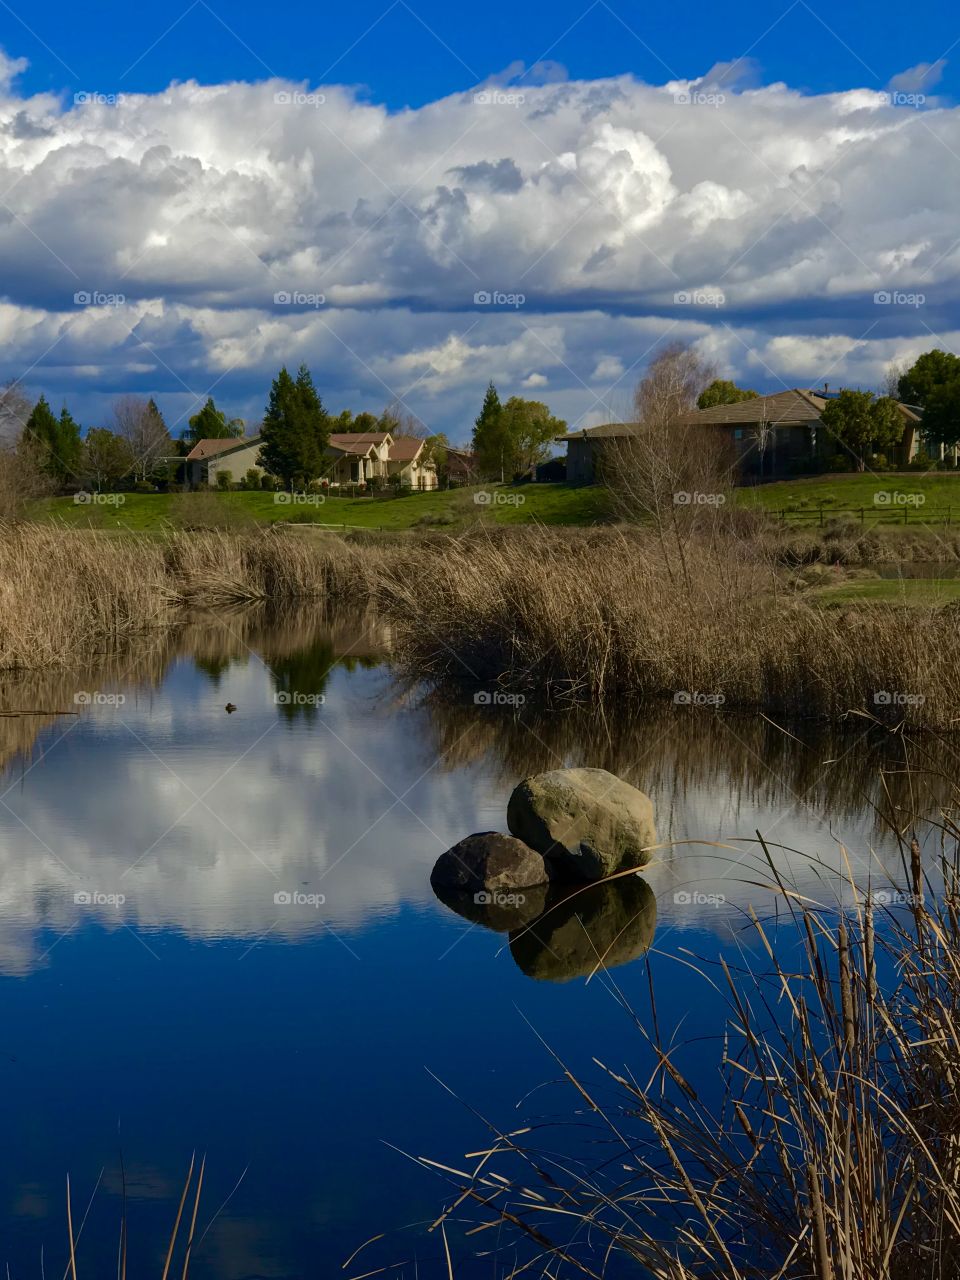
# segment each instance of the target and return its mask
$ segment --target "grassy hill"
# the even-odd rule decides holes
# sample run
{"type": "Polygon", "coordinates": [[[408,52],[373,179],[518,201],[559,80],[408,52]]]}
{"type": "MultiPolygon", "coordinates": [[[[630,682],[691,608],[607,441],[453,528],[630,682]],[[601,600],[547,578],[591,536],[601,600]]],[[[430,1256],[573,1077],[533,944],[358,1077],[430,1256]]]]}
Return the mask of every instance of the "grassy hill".
{"type": "Polygon", "coordinates": [[[319,502],[286,502],[286,495],[263,492],[207,492],[188,494],[137,494],[107,495],[124,501],[80,504],[68,497],[46,500],[33,511],[35,519],[63,521],[73,526],[132,532],[159,531],[171,526],[180,528],[224,526],[235,528],[289,521],[334,527],[396,531],[434,527],[462,528],[479,520],[503,524],[588,525],[605,520],[605,495],[600,487],[574,489],[562,484],[532,484],[523,486],[486,486],[382,498],[328,498],[319,502]]]}

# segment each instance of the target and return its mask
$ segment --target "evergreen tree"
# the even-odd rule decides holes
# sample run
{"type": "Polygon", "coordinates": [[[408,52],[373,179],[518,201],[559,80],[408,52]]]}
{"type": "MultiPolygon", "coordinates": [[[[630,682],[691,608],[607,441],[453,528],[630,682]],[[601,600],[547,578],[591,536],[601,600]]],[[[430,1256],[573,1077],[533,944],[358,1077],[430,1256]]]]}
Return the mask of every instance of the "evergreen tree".
{"type": "Polygon", "coordinates": [[[214,400],[210,397],[201,409],[188,419],[188,427],[184,432],[182,438],[194,444],[203,439],[239,438],[243,435],[244,425],[240,419],[227,420],[224,413],[216,407],[214,400]]]}
{"type": "Polygon", "coordinates": [[[279,477],[286,486],[303,485],[319,476],[323,468],[324,453],[330,432],[330,422],[306,366],[302,365],[293,379],[284,365],[272,385],[261,431],[263,441],[258,460],[259,464],[274,475],[279,477]]]}
{"type": "Polygon", "coordinates": [[[895,401],[887,397],[875,398],[871,392],[844,389],[835,399],[828,401],[821,415],[821,423],[856,460],[858,470],[865,470],[867,454],[875,451],[883,452],[900,443],[904,433],[905,421],[895,401]]]}
{"type": "Polygon", "coordinates": [[[63,408],[59,419],[54,415],[45,397],[41,396],[31,411],[25,425],[23,436],[25,446],[29,449],[41,471],[58,485],[63,486],[78,478],[82,448],[79,428],[67,409],[63,408]]]}
{"type": "Polygon", "coordinates": [[[491,380],[488,386],[480,413],[475,421],[472,437],[472,449],[481,472],[488,475],[502,475],[507,462],[505,455],[506,445],[501,427],[502,407],[496,388],[491,380]]]}
{"type": "Polygon", "coordinates": [[[921,407],[923,411],[922,431],[926,440],[934,444],[952,444],[960,442],[960,359],[952,353],[935,349],[921,355],[899,379],[899,394],[901,401],[921,407]]]}

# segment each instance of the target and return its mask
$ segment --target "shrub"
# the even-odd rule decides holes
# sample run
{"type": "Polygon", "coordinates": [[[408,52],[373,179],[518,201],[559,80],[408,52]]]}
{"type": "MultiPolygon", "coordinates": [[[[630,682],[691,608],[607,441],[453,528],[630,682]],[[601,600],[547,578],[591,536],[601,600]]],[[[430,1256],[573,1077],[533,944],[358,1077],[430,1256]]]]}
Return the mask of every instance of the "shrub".
{"type": "Polygon", "coordinates": [[[219,491],[228,491],[231,486],[231,481],[230,474],[224,470],[220,470],[216,472],[216,486],[219,491]]]}
{"type": "Polygon", "coordinates": [[[246,472],[241,482],[241,488],[250,491],[261,489],[261,480],[263,473],[257,467],[251,467],[246,472]]]}

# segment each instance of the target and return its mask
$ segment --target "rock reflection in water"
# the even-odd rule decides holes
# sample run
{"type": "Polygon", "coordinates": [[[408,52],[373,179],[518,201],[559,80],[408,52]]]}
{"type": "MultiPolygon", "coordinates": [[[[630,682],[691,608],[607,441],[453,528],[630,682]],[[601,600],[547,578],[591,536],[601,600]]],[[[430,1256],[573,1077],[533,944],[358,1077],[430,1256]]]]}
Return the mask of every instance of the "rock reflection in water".
{"type": "Polygon", "coordinates": [[[466,919],[499,932],[509,933],[509,948],[515,962],[523,973],[537,980],[560,982],[588,976],[601,965],[605,969],[627,964],[645,954],[653,943],[658,909],[654,892],[642,876],[635,874],[571,891],[543,886],[515,895],[486,895],[491,901],[477,901],[481,896],[433,888],[439,900],[466,919]],[[522,901],[509,903],[509,896],[519,897],[522,901]]]}

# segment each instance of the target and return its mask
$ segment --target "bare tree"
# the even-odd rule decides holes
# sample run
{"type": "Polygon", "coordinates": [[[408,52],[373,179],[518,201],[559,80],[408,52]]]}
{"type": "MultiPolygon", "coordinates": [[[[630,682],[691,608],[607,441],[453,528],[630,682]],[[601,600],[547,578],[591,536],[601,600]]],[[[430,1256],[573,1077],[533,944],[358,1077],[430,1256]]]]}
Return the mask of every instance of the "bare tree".
{"type": "Polygon", "coordinates": [[[647,426],[656,428],[675,423],[682,417],[696,409],[698,396],[717,376],[716,367],[702,359],[694,349],[680,342],[668,345],[651,363],[636,389],[634,404],[637,421],[647,426]]]}
{"type": "Polygon", "coordinates": [[[635,390],[635,423],[598,440],[601,479],[608,489],[614,511],[623,520],[654,526],[669,569],[677,556],[680,568],[686,577],[685,545],[693,534],[716,527],[731,492],[734,463],[728,440],[722,430],[690,420],[699,394],[716,374],[689,348],[677,346],[669,348],[653,363],[635,390]]]}
{"type": "Polygon", "coordinates": [[[33,407],[17,380],[10,380],[0,390],[0,446],[14,447],[18,444],[33,407]]]}
{"type": "Polygon", "coordinates": [[[174,446],[162,416],[154,402],[132,395],[124,395],[115,402],[113,410],[117,433],[128,444],[133,460],[133,471],[138,480],[144,481],[163,459],[172,455],[174,446]]]}
{"type": "Polygon", "coordinates": [[[381,429],[389,432],[394,438],[401,437],[410,437],[420,439],[426,439],[430,433],[428,427],[413,413],[404,406],[400,400],[394,399],[384,410],[379,419],[381,429]]]}
{"type": "Polygon", "coordinates": [[[885,370],[883,378],[880,386],[879,395],[883,397],[888,397],[896,400],[900,400],[899,383],[901,378],[909,369],[909,362],[904,359],[894,360],[890,362],[885,370]]]}

